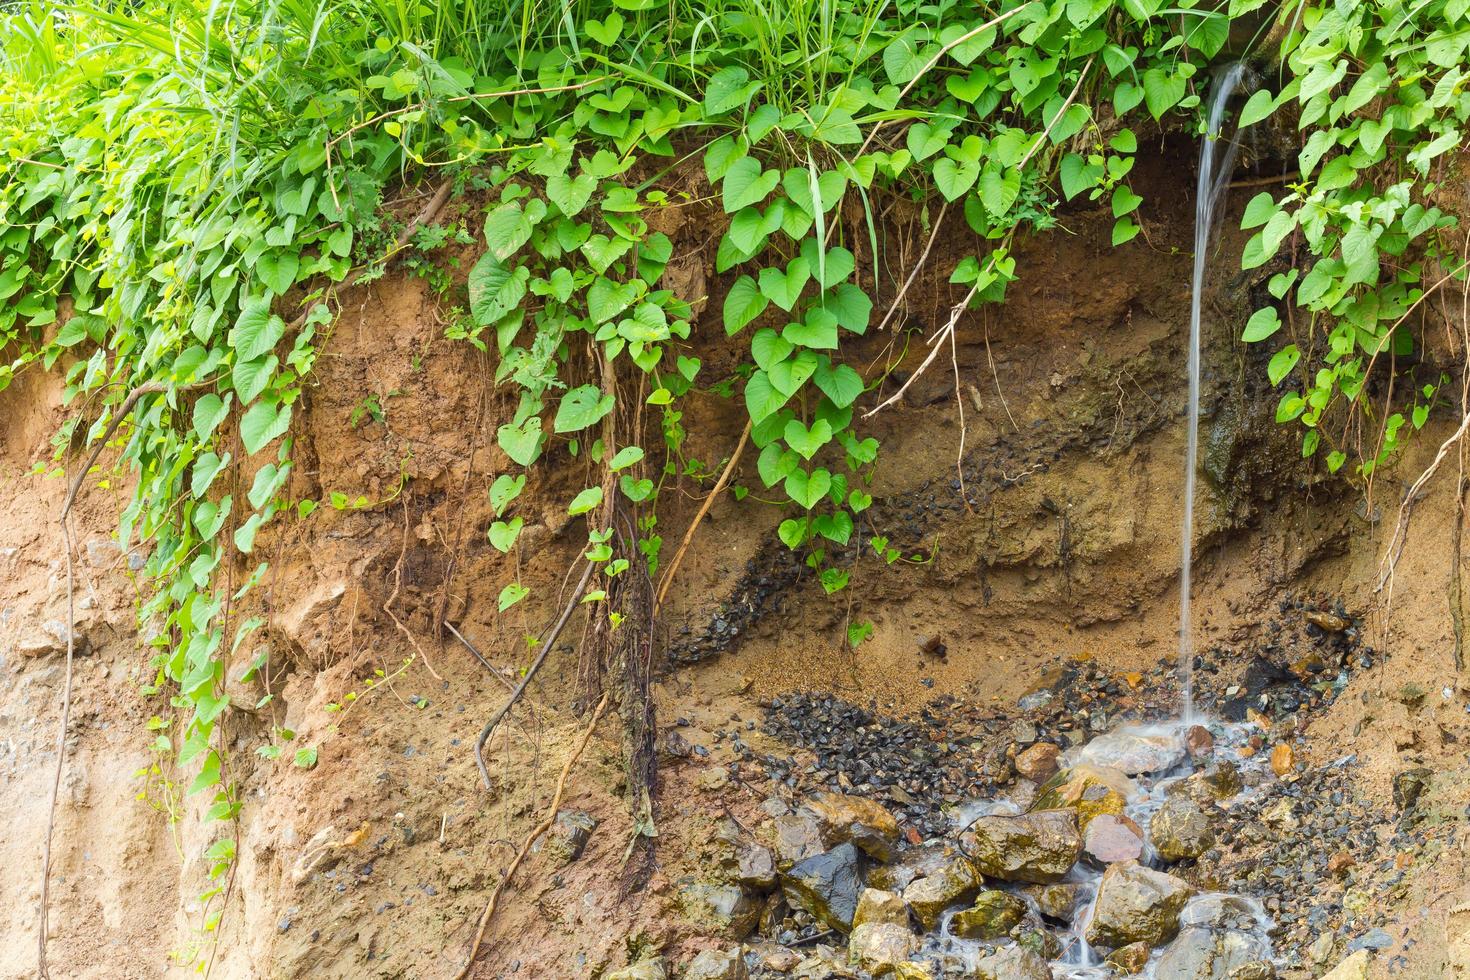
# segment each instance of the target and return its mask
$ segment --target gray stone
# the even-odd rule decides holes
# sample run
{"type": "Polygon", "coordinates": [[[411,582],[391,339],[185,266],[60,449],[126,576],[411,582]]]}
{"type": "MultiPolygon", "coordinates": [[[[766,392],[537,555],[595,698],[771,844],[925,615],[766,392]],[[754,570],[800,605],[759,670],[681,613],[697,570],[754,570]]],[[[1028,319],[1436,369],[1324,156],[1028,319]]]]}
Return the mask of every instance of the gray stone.
{"type": "Polygon", "coordinates": [[[980,960],[976,965],[974,976],[977,980],[1052,980],[1052,974],[1046,959],[1035,951],[1018,944],[1013,944],[980,960]]]}
{"type": "Polygon", "coordinates": [[[1083,847],[1076,816],[1072,810],[1044,810],[1013,816],[988,816],[976,820],[960,838],[960,846],[977,871],[986,876],[1000,880],[1039,884],[1051,883],[1062,879],[1076,862],[1083,847]]]}
{"type": "Polygon", "coordinates": [[[1201,926],[1191,926],[1182,930],[1161,956],[1155,969],[1155,980],[1225,980],[1237,969],[1259,961],[1269,950],[1264,942],[1254,934],[1232,929],[1217,931],[1201,926]]]}
{"type": "Polygon", "coordinates": [[[858,899],[863,886],[863,857],[854,844],[846,843],[826,852],[808,858],[792,866],[783,876],[783,893],[791,906],[804,910],[833,928],[846,933],[851,930],[858,899]]]}
{"type": "Polygon", "coordinates": [[[1116,769],[1130,776],[1146,773],[1166,772],[1184,761],[1186,754],[1183,739],[1175,732],[1133,732],[1118,730],[1097,737],[1078,750],[1068,754],[1070,764],[1085,764],[1116,769]]]}
{"type": "Polygon", "coordinates": [[[823,852],[824,848],[821,823],[815,814],[808,810],[802,809],[795,812],[781,815],[774,819],[775,837],[774,846],[778,867],[783,869],[823,852]]]}

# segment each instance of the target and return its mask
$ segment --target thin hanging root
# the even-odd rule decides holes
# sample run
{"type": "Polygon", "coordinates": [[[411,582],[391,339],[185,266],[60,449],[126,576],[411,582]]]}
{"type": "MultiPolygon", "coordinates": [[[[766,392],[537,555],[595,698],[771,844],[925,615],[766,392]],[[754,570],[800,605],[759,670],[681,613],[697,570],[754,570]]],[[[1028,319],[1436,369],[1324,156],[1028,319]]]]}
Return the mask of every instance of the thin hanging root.
{"type": "Polygon", "coordinates": [[[72,493],[69,497],[61,519],[66,561],[67,591],[67,646],[61,716],[57,732],[56,751],[57,755],[49,801],[47,826],[43,852],[41,892],[38,913],[38,973],[42,980],[49,980],[47,956],[49,892],[49,875],[57,805],[65,752],[65,739],[70,715],[75,639],[75,580],[72,557],[73,546],[69,512],[72,493]]]}
{"type": "Polygon", "coordinates": [[[486,723],[475,744],[474,754],[484,787],[488,790],[491,786],[489,775],[483,756],[483,749],[495,729],[515,704],[520,700],[529,684],[534,679],[562,631],[571,617],[585,591],[595,565],[589,559],[580,580],[533,663],[503,706],[486,723]]]}
{"type": "Polygon", "coordinates": [[[393,611],[392,607],[400,592],[402,564],[405,557],[409,530],[409,520],[407,498],[406,494],[403,498],[404,524],[402,543],[399,555],[394,567],[394,586],[392,592],[383,605],[382,609],[390,618],[396,627],[408,640],[432,676],[442,682],[443,678],[437,672],[412,633],[393,611]]]}
{"type": "Polygon", "coordinates": [[[962,300],[952,308],[949,320],[928,342],[931,347],[930,353],[919,367],[892,396],[868,411],[862,417],[866,419],[901,399],[911,385],[933,362],[955,329],[959,318],[978,291],[978,281],[962,300]]]}
{"type": "Polygon", "coordinates": [[[581,738],[561,771],[551,804],[543,820],[527,835],[514,859],[494,889],[480,918],[476,934],[470,949],[467,962],[454,980],[463,980],[469,976],[491,920],[496,910],[501,893],[525,859],[535,841],[551,827],[559,810],[568,778],[573,767],[584,751],[609,703],[609,693],[604,693],[585,727],[581,738]]]}
{"type": "Polygon", "coordinates": [[[696,531],[711,508],[714,501],[723,490],[742,454],[752,429],[752,422],[747,420],[736,447],[713,488],[704,501],[700,509],[687,530],[675,555],[663,577],[654,606],[655,619],[663,603],[677,571],[696,531]]]}

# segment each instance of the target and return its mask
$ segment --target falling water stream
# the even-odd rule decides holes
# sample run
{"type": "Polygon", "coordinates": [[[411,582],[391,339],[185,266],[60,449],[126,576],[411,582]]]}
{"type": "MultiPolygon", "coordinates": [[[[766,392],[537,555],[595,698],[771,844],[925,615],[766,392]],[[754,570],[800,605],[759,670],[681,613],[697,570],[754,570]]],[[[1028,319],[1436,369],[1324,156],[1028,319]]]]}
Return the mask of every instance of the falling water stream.
{"type": "Polygon", "coordinates": [[[1186,722],[1194,720],[1193,691],[1193,654],[1191,612],[1191,578],[1195,485],[1197,464],[1200,390],[1201,309],[1204,275],[1213,222],[1226,190],[1238,144],[1233,136],[1227,140],[1220,139],[1230,97],[1245,79],[1246,67],[1237,61],[1222,67],[1217,74],[1211,97],[1206,133],[1201,142],[1196,198],[1193,271],[1192,275],[1188,377],[1187,447],[1185,463],[1184,506],[1181,536],[1181,568],[1179,646],[1181,685],[1181,716],[1186,722]]]}
{"type": "MultiPolygon", "coordinates": [[[[1180,719],[1160,723],[1126,726],[1067,751],[1062,760],[1066,767],[1082,763],[1107,767],[1118,740],[1138,739],[1175,749],[1175,762],[1155,773],[1138,775],[1123,811],[1148,837],[1149,823],[1175,785],[1194,771],[1183,750],[1185,733],[1194,725],[1207,724],[1214,738],[1216,761],[1264,773],[1263,759],[1239,751],[1249,733],[1245,727],[1197,718],[1193,703],[1191,621],[1191,572],[1194,494],[1198,446],[1202,291],[1213,223],[1224,197],[1237,148],[1235,137],[1222,138],[1229,100],[1246,79],[1245,66],[1235,62],[1218,70],[1211,94],[1207,130],[1201,146],[1197,187],[1188,361],[1189,401],[1182,548],[1179,642],[1181,693],[1180,719]]],[[[1239,960],[1272,960],[1271,921],[1258,899],[1208,891],[1190,898],[1180,917],[1181,929],[1177,939],[1152,951],[1140,975],[1145,980],[1181,980],[1216,975],[1239,960]]],[[[1074,866],[1066,880],[1078,887],[1078,907],[1070,926],[1059,937],[1062,954],[1051,962],[1053,976],[1067,980],[1099,980],[1116,975],[1085,938],[1096,908],[1101,871],[1083,861],[1074,866]]],[[[949,910],[936,935],[929,938],[924,951],[937,962],[973,969],[989,947],[953,936],[949,926],[954,910],[949,910]]],[[[1021,813],[1022,808],[1001,797],[972,802],[954,815],[960,828],[981,816],[1021,813]]],[[[1164,866],[1150,846],[1145,846],[1142,861],[1158,869],[1164,866]]]]}

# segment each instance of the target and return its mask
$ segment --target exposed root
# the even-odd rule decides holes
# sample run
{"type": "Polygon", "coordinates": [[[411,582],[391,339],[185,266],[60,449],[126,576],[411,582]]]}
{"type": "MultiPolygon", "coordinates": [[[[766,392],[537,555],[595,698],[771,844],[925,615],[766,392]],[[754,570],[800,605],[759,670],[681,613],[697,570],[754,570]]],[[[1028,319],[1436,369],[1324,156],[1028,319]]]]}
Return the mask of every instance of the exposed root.
{"type": "Polygon", "coordinates": [[[409,629],[395,614],[392,607],[401,590],[402,566],[406,551],[409,529],[409,520],[407,498],[406,494],[403,499],[404,527],[400,552],[394,567],[394,587],[382,608],[392,621],[397,629],[406,637],[433,677],[442,682],[443,678],[439,675],[430,662],[425,652],[409,629]]]}
{"type": "Polygon", "coordinates": [[[80,475],[63,509],[61,519],[67,582],[67,643],[61,715],[58,725],[56,744],[56,757],[49,803],[46,834],[43,848],[41,890],[38,914],[38,975],[45,980],[49,980],[47,956],[49,895],[49,875],[59,789],[64,762],[66,733],[70,716],[75,640],[75,578],[73,566],[73,544],[69,512],[76,485],[80,483],[80,475]]]}
{"type": "Polygon", "coordinates": [[[486,723],[476,741],[474,754],[483,784],[487,790],[491,788],[491,782],[483,754],[484,747],[494,730],[524,694],[525,690],[537,674],[578,605],[590,579],[595,565],[588,560],[582,576],[532,664],[503,706],[486,723]]]}
{"type": "Polygon", "coordinates": [[[464,980],[470,974],[490,922],[497,908],[499,897],[528,854],[535,841],[551,827],[559,810],[568,778],[573,767],[584,751],[609,703],[609,695],[605,693],[593,712],[583,731],[582,737],[568,758],[560,773],[552,801],[542,821],[526,837],[512,862],[494,889],[480,918],[474,940],[470,948],[467,961],[455,980],[464,980]]]}

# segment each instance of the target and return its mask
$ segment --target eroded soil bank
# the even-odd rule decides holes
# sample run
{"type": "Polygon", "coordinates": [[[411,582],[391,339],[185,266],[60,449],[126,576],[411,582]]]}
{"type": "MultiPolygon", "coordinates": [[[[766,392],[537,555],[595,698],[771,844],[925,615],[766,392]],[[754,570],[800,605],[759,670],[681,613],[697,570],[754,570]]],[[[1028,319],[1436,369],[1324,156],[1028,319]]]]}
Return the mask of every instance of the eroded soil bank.
{"type": "MultiPolygon", "coordinates": [[[[1390,589],[1375,588],[1404,490],[1448,432],[1426,430],[1368,500],[1301,462],[1252,353],[1234,342],[1259,282],[1218,262],[1208,305],[1204,458],[1197,567],[1198,681],[1220,750],[1128,776],[1181,777],[1175,805],[1208,831],[1160,859],[1154,811],[1124,811],[1104,792],[1057,795],[1049,767],[1124,724],[1172,718],[1190,236],[1186,155],[1150,163],[1144,237],[1115,252],[1107,242],[1109,215],[1078,210],[1021,254],[1022,277],[1002,310],[964,323],[954,365],[920,376],[900,403],[869,421],[884,447],[864,537],[886,536],[904,557],[891,566],[863,554],[846,591],[830,598],[780,545],[750,457],[737,464],[735,483],[753,492],[716,501],[669,596],[656,701],[661,754],[652,866],[624,861],[632,839],[615,718],[604,722],[570,777],[562,818],[504,892],[473,977],[656,976],[655,957],[675,976],[702,953],[706,976],[851,976],[893,953],[901,976],[1022,976],[1089,929],[1050,882],[1014,878],[1020,845],[1006,845],[992,874],[933,899],[970,817],[1051,793],[1072,822],[1089,876],[1138,850],[1194,893],[1249,897],[1270,921],[1268,956],[1195,958],[1188,977],[1219,976],[1264,957],[1282,977],[1318,977],[1358,950],[1371,976],[1454,977],[1470,972],[1470,890],[1465,877],[1467,694],[1456,678],[1450,588],[1453,477],[1433,483],[1417,507],[1390,589]],[[879,894],[855,964],[832,890],[860,878],[879,894]],[[942,948],[950,911],[981,908],[968,920],[1001,954],[942,948]],[[845,627],[871,620],[873,635],[854,651],[845,627]]],[[[121,553],[112,536],[126,475],[90,483],[77,516],[78,659],[56,836],[52,976],[126,978],[191,972],[202,956],[217,977],[452,977],[464,966],[481,909],[527,832],[541,820],[582,723],[573,710],[575,628],[490,751],[491,790],[482,789],[470,746],[530,656],[523,638],[545,626],[580,541],[563,508],[586,463],[561,455],[533,473],[522,550],[513,562],[488,547],[486,483],[504,467],[493,434],[514,408],[483,357],[443,338],[438,302],[422,279],[394,274],[350,294],[297,423],[294,499],[367,498],[365,507],[324,507],[260,536],[269,576],[270,669],[239,683],[248,650],[231,669],[230,775],[243,788],[237,862],[225,897],[203,908],[205,832],[148,726],[169,714],[134,624],[138,552],[121,553]],[[497,617],[495,597],[512,578],[537,586],[534,598],[497,617]],[[446,618],[478,648],[489,668],[437,624],[446,618]],[[199,930],[208,913],[223,908],[218,946],[199,930]],[[297,747],[316,747],[315,768],[291,765],[297,747]],[[358,411],[372,395],[384,417],[358,411]]],[[[0,976],[32,975],[40,864],[63,675],[66,580],[57,520],[65,481],[31,474],[65,415],[53,379],[29,374],[0,396],[0,928],[0,976]]],[[[899,367],[864,403],[877,404],[919,365],[930,328],[956,298],[940,275],[921,277],[899,330],[867,337],[864,358],[899,367]]],[[[744,423],[738,407],[710,392],[692,396],[685,454],[717,473],[744,423]]],[[[1190,936],[1215,950],[1231,921],[1192,902],[1138,935],[1092,931],[1094,951],[1190,936]]],[[[696,216],[669,230],[684,293],[722,298],[705,225],[696,216]]],[[[666,540],[682,537],[710,482],[661,504],[666,540]]],[[[733,345],[705,361],[715,379],[738,363],[733,345]]],[[[695,326],[714,347],[718,323],[695,326]]]]}

